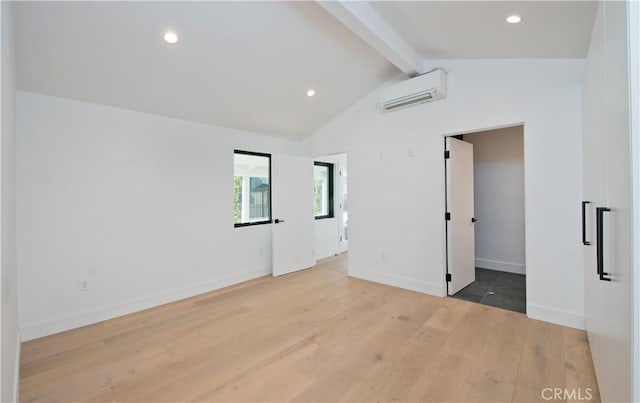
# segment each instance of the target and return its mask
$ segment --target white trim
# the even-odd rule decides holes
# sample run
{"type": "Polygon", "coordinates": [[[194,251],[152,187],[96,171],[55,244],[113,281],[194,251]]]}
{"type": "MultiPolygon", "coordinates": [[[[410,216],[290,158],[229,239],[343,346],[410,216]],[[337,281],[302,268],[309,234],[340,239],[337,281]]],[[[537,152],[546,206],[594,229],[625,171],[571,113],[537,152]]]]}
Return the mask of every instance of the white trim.
{"type": "Polygon", "coordinates": [[[317,263],[318,260],[320,260],[336,256],[342,252],[338,250],[333,250],[327,254],[315,256],[315,262],[317,263]]]}
{"type": "Polygon", "coordinates": [[[111,305],[76,313],[65,317],[61,317],[42,322],[22,325],[23,340],[26,341],[52,334],[80,327],[132,313],[208,292],[266,275],[271,275],[272,271],[271,266],[260,268],[214,279],[158,294],[150,295],[111,305]]]}
{"type": "Polygon", "coordinates": [[[558,310],[543,306],[532,304],[527,304],[527,316],[530,318],[561,325],[584,330],[585,326],[584,315],[579,313],[558,310]]]}
{"type": "Polygon", "coordinates": [[[354,269],[350,267],[348,270],[348,276],[356,278],[366,280],[382,284],[396,287],[440,297],[445,297],[445,292],[442,285],[388,274],[359,269],[354,269]]]}
{"type": "Polygon", "coordinates": [[[526,274],[525,264],[522,264],[509,262],[497,261],[486,259],[476,258],[475,263],[476,267],[485,269],[494,270],[512,273],[521,274],[526,274]]]}
{"type": "Polygon", "coordinates": [[[639,64],[640,51],[640,4],[636,1],[628,1],[629,47],[630,110],[632,181],[633,203],[632,208],[633,226],[633,258],[632,275],[633,283],[631,287],[632,293],[632,372],[632,401],[640,402],[640,156],[640,95],[638,89],[640,83],[639,64]]]}
{"type": "Polygon", "coordinates": [[[483,132],[495,130],[508,128],[512,127],[523,126],[523,130],[524,132],[525,122],[517,122],[515,123],[509,123],[500,125],[492,126],[481,128],[475,128],[456,132],[444,134],[441,136],[445,138],[450,137],[468,134],[475,134],[483,132]]]}
{"type": "Polygon", "coordinates": [[[13,401],[18,402],[20,401],[19,396],[19,390],[20,370],[21,348],[21,332],[19,327],[16,336],[16,356],[14,366],[13,394],[13,401]]]}

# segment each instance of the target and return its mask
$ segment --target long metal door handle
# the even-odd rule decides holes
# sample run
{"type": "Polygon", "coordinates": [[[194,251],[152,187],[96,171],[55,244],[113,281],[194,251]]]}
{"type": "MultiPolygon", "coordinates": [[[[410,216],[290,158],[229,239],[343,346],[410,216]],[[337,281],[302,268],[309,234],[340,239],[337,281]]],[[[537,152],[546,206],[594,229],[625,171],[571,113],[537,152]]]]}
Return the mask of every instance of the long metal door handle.
{"type": "Polygon", "coordinates": [[[596,238],[597,246],[596,250],[597,258],[597,274],[599,275],[599,279],[603,281],[611,281],[611,278],[605,277],[609,274],[604,271],[604,247],[603,243],[604,241],[603,237],[604,237],[603,225],[604,213],[610,211],[610,209],[605,207],[597,207],[596,210],[596,238]]]}
{"type": "Polygon", "coordinates": [[[583,245],[591,245],[591,244],[586,238],[586,205],[592,203],[588,201],[582,201],[582,241],[583,245]]]}

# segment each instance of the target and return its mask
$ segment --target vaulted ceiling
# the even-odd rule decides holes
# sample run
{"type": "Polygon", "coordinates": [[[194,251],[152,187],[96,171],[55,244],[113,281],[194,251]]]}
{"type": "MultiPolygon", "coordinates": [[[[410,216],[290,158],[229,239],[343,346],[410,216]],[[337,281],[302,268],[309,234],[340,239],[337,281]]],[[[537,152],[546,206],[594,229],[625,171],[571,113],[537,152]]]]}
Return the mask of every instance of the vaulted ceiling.
{"type": "Polygon", "coordinates": [[[586,57],[598,2],[586,1],[440,1],[409,2],[399,1],[397,2],[371,2],[372,6],[386,20],[425,58],[581,58],[586,57]],[[522,17],[522,22],[518,24],[508,24],[505,20],[508,15],[518,15],[522,17]]]}
{"type": "MultiPolygon", "coordinates": [[[[20,2],[15,4],[16,48],[19,89],[293,139],[303,138],[371,91],[399,73],[396,60],[339,18],[326,7],[314,2],[20,2]],[[172,46],[162,38],[167,29],[176,32],[180,41],[172,46]],[[316,91],[315,97],[306,97],[306,91],[312,88],[316,91]]],[[[597,3],[577,1],[557,2],[496,2],[474,1],[470,2],[372,2],[366,12],[387,24],[384,33],[396,36],[409,53],[421,58],[569,58],[585,56],[597,3]],[[523,15],[523,22],[512,27],[503,20],[509,12],[523,15]]],[[[370,33],[376,37],[375,26],[370,33]]]]}

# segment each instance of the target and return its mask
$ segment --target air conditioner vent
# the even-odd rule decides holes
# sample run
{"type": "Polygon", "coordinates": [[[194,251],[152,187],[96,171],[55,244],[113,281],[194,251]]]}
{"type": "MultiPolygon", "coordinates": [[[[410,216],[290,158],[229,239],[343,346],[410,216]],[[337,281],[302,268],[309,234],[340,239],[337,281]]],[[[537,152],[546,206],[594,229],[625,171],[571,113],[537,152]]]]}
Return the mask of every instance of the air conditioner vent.
{"type": "Polygon", "coordinates": [[[380,105],[383,110],[388,111],[394,110],[414,104],[428,102],[446,98],[446,73],[441,68],[390,86],[382,89],[380,93],[380,105]]]}

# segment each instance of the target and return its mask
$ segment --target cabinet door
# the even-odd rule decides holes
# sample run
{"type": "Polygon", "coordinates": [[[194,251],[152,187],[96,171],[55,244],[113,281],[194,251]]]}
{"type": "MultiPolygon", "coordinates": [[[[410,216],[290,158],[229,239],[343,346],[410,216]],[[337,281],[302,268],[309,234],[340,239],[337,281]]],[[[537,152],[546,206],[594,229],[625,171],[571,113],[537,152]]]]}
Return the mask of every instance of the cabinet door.
{"type": "Polygon", "coordinates": [[[623,2],[601,2],[597,13],[587,64],[584,98],[584,195],[593,207],[587,211],[587,237],[591,244],[585,247],[585,318],[594,364],[603,401],[631,401],[631,256],[631,209],[629,106],[627,30],[627,4],[623,2]],[[603,214],[602,248],[603,256],[603,269],[611,281],[603,281],[596,273],[596,252],[598,244],[593,226],[595,219],[594,207],[606,207],[611,210],[603,214]]]}

